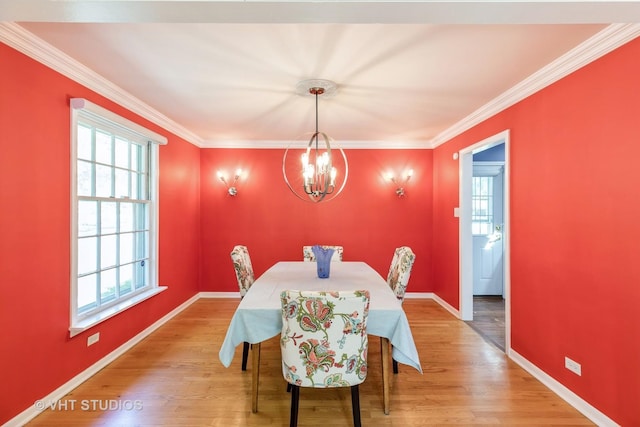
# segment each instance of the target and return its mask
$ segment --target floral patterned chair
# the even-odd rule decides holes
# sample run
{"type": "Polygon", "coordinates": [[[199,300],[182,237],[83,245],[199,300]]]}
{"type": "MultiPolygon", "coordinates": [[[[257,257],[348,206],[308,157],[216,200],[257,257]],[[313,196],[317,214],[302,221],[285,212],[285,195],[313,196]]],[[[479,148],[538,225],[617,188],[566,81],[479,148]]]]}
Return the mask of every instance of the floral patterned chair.
{"type": "MultiPolygon", "coordinates": [[[[241,299],[243,298],[255,280],[252,265],[247,247],[242,245],[236,245],[230,253],[239,287],[241,299]]],[[[243,345],[242,370],[245,371],[247,363],[249,347],[249,343],[245,342],[243,345]]]]}
{"type": "MultiPolygon", "coordinates": [[[[334,253],[331,259],[331,262],[339,262],[343,261],[343,246],[325,245],[319,245],[325,249],[333,249],[334,253]]],[[[303,260],[305,261],[316,262],[315,256],[312,249],[313,246],[303,246],[303,260]]]]}
{"type": "MultiPolygon", "coordinates": [[[[409,280],[413,264],[415,260],[415,255],[411,248],[407,246],[396,248],[391,264],[387,279],[387,282],[400,302],[404,300],[406,290],[409,280]]],[[[398,374],[398,365],[397,361],[393,360],[393,372],[398,374]]]]}
{"type": "Polygon", "coordinates": [[[288,290],[281,293],[283,327],[280,340],[283,376],[290,386],[292,393],[290,423],[292,427],[297,426],[300,387],[328,388],[333,387],[351,387],[354,426],[360,427],[359,384],[363,382],[367,375],[367,362],[368,340],[366,328],[370,297],[367,290],[345,291],[302,291],[288,290]]]}

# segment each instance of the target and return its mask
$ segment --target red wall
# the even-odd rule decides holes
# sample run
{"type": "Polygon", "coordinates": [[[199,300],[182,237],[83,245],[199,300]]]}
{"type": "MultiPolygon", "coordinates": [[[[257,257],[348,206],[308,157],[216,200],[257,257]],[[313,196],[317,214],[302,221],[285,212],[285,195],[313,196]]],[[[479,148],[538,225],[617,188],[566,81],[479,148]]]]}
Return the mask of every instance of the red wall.
{"type": "Polygon", "coordinates": [[[343,193],[333,200],[317,204],[302,201],[290,192],[282,177],[282,157],[285,150],[275,149],[252,150],[228,149],[204,149],[201,154],[202,254],[202,291],[218,291],[237,292],[238,288],[229,255],[234,245],[243,244],[248,247],[256,277],[279,260],[302,260],[302,245],[325,244],[338,244],[344,246],[344,261],[359,260],[367,262],[386,278],[395,248],[404,245],[411,246],[416,255],[410,283],[410,292],[430,292],[432,288],[431,273],[432,251],[431,247],[432,197],[432,150],[345,150],[349,163],[349,179],[343,193]],[[398,173],[408,168],[414,168],[414,176],[405,187],[407,196],[399,199],[395,193],[395,187],[383,179],[382,174],[390,169],[398,173]],[[227,195],[225,186],[217,179],[216,170],[223,169],[230,173],[239,167],[247,170],[247,176],[237,186],[239,194],[234,197],[227,195]]]}
{"type": "Polygon", "coordinates": [[[640,320],[636,314],[640,301],[640,264],[637,260],[640,244],[640,200],[638,196],[640,147],[640,38],[624,46],[510,108],[436,149],[434,155],[434,247],[439,248],[434,254],[434,290],[453,306],[458,307],[458,222],[452,215],[453,207],[458,205],[458,166],[451,156],[454,152],[506,129],[511,129],[511,308],[512,318],[511,343],[513,349],[622,426],[640,426],[640,320]],[[565,355],[582,364],[582,376],[577,376],[563,367],[565,355]]]}
{"type": "Polygon", "coordinates": [[[14,417],[120,346],[180,304],[197,293],[199,281],[199,149],[8,47],[0,43],[0,281],[0,377],[4,386],[0,391],[0,425],[14,417]],[[73,338],[69,339],[70,297],[70,115],[68,101],[69,97],[83,97],[167,136],[170,144],[160,148],[160,209],[159,276],[160,284],[169,286],[168,290],[73,338]],[[100,341],[89,348],[86,344],[87,336],[100,331],[100,341]]]}
{"type": "Polygon", "coordinates": [[[365,260],[386,277],[394,247],[407,244],[417,253],[410,291],[435,293],[458,308],[458,224],[452,209],[458,205],[458,165],[452,153],[505,129],[511,129],[511,289],[513,349],[621,425],[640,425],[637,403],[640,399],[640,321],[634,314],[640,299],[640,263],[634,261],[640,239],[640,201],[638,197],[640,141],[640,80],[640,40],[635,40],[433,150],[349,150],[350,180],[342,196],[321,206],[304,203],[291,195],[281,178],[281,150],[247,150],[199,149],[0,43],[0,307],[0,377],[5,385],[0,394],[0,423],[7,421],[115,349],[198,291],[238,291],[229,258],[230,249],[237,243],[247,244],[258,276],[279,259],[301,259],[301,245],[314,243],[343,244],[345,260],[365,260]],[[69,97],[84,97],[169,137],[169,145],[160,148],[160,283],[170,289],[79,336],[69,339],[69,97]],[[405,199],[398,199],[380,174],[390,168],[399,171],[409,166],[416,170],[405,199]],[[240,166],[249,174],[238,186],[240,195],[232,199],[214,174],[218,168],[230,171],[240,166]],[[565,354],[583,365],[581,378],[563,368],[565,354]],[[86,335],[100,331],[100,343],[86,348],[86,335]]]}

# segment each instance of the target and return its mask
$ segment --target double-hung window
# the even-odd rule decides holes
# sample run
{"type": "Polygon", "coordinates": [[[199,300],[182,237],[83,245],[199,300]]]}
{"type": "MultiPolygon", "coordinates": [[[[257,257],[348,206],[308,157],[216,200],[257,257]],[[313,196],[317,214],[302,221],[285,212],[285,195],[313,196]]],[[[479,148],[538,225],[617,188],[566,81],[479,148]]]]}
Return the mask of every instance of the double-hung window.
{"type": "Polygon", "coordinates": [[[494,176],[472,176],[472,231],[473,235],[490,235],[493,231],[494,214],[493,212],[494,196],[493,192],[494,176]]]}
{"type": "Polygon", "coordinates": [[[157,255],[158,215],[157,181],[158,177],[158,144],[167,143],[165,138],[85,100],[76,98],[71,100],[71,165],[71,219],[71,337],[88,328],[163,290],[157,283],[158,259],[157,255]]]}

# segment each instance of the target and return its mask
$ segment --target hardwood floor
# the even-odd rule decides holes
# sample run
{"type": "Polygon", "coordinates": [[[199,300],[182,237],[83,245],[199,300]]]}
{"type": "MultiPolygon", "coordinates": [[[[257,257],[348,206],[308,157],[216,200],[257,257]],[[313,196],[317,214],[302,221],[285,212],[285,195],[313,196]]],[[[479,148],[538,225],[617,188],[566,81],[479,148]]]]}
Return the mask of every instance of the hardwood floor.
{"type": "Polygon", "coordinates": [[[474,320],[465,322],[480,334],[484,339],[497,346],[500,350],[505,351],[505,300],[500,296],[474,296],[473,301],[473,312],[474,320]]]}
{"type": "MultiPolygon", "coordinates": [[[[218,353],[232,314],[239,301],[234,299],[201,299],[62,399],[68,403],[65,409],[47,410],[32,421],[28,426],[279,426],[288,425],[291,399],[281,372],[278,336],[262,344],[259,413],[250,412],[251,367],[241,372],[241,345],[230,368],[224,368],[218,359],[218,353]],[[100,410],[113,402],[115,409],[100,410]],[[73,400],[76,409],[69,409],[73,400]]],[[[369,375],[360,388],[362,422],[364,426],[496,425],[549,426],[593,425],[590,421],[510,360],[494,346],[486,342],[464,322],[458,320],[432,300],[407,299],[404,304],[421,359],[423,374],[401,363],[399,374],[393,376],[391,387],[391,413],[383,414],[379,338],[370,337],[369,375]]],[[[352,426],[350,391],[345,388],[332,390],[301,389],[298,426],[352,426]]]]}

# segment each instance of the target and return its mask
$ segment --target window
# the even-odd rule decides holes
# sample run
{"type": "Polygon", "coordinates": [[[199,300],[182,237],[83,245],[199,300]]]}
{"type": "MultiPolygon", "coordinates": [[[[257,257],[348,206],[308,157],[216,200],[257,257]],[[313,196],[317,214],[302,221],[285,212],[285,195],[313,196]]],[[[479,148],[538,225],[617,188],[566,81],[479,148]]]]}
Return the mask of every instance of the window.
{"type": "Polygon", "coordinates": [[[488,235],[493,233],[493,223],[494,219],[493,208],[494,202],[493,198],[494,176],[474,176],[472,179],[472,231],[473,235],[488,235]]]}
{"type": "Polygon", "coordinates": [[[88,328],[163,290],[157,283],[158,258],[157,253],[157,173],[158,143],[166,143],[166,139],[83,99],[71,99],[71,121],[72,185],[71,264],[72,268],[71,289],[71,336],[88,328]]]}

